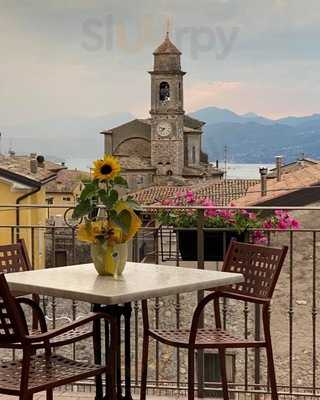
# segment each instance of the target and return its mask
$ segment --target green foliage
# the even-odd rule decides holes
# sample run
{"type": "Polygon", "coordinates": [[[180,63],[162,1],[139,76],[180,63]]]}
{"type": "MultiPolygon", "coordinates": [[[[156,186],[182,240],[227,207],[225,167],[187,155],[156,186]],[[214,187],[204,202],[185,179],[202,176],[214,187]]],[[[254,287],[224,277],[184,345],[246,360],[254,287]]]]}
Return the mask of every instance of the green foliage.
{"type": "MultiPolygon", "coordinates": [[[[98,180],[89,181],[85,183],[85,186],[80,195],[78,203],[74,209],[72,217],[75,218],[79,218],[87,216],[87,219],[91,220],[95,220],[99,214],[97,205],[104,205],[106,216],[122,229],[126,233],[127,233],[131,223],[131,215],[129,211],[125,210],[118,213],[115,209],[119,200],[119,194],[117,188],[120,187],[128,187],[127,181],[122,176],[117,176],[113,179],[103,183],[98,180]]],[[[133,209],[138,209],[139,205],[130,196],[126,201],[122,201],[129,207],[133,209]]]]}

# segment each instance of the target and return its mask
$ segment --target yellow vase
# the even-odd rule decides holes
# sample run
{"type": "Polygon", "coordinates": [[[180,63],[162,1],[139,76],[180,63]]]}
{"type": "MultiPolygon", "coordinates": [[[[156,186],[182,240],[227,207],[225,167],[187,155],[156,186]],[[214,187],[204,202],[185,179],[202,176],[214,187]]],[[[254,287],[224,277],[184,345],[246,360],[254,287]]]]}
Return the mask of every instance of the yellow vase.
{"type": "Polygon", "coordinates": [[[107,242],[100,244],[91,244],[91,255],[95,268],[99,275],[110,275],[114,277],[120,276],[124,270],[128,255],[128,248],[127,243],[118,244],[111,246],[107,242]]]}

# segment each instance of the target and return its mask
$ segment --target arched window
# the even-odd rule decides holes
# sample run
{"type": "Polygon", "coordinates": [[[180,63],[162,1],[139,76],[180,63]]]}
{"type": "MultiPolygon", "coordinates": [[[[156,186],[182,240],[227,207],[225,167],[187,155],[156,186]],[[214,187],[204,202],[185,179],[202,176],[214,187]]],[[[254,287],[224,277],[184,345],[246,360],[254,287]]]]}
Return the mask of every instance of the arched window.
{"type": "Polygon", "coordinates": [[[173,174],[172,170],[168,170],[166,173],[167,176],[172,176],[173,174]]]}
{"type": "Polygon", "coordinates": [[[160,83],[159,94],[159,98],[161,102],[165,102],[170,100],[170,88],[169,83],[164,81],[160,83]]]}
{"type": "Polygon", "coordinates": [[[194,145],[192,148],[192,163],[195,164],[196,162],[196,149],[194,145]]]}

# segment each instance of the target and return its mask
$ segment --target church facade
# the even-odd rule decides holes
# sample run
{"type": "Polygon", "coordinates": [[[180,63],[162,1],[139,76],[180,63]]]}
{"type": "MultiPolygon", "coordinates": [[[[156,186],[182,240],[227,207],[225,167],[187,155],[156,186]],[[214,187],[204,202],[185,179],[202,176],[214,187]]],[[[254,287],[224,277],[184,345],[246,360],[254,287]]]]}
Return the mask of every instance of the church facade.
{"type": "Polygon", "coordinates": [[[149,72],[151,77],[151,101],[150,118],[144,119],[135,119],[124,124],[102,132],[105,139],[105,153],[109,153],[118,157],[122,166],[123,174],[128,181],[131,190],[139,189],[153,185],[171,184],[176,185],[193,185],[199,182],[210,180],[221,180],[224,172],[208,164],[207,156],[201,150],[202,128],[205,123],[185,114],[184,107],[183,84],[184,73],[181,68],[181,53],[171,41],[167,32],[165,40],[154,52],[154,65],[153,70],[149,72]]]}

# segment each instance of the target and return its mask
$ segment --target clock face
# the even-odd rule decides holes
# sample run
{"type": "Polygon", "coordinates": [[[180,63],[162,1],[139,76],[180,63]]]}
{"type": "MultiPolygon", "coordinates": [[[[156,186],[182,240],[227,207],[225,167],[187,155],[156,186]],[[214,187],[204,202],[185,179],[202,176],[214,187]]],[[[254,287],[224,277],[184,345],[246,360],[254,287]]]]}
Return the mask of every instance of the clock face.
{"type": "Polygon", "coordinates": [[[160,122],[157,126],[157,133],[162,137],[166,137],[170,135],[172,131],[172,127],[171,123],[167,122],[168,121],[162,121],[164,122],[160,122]]]}

